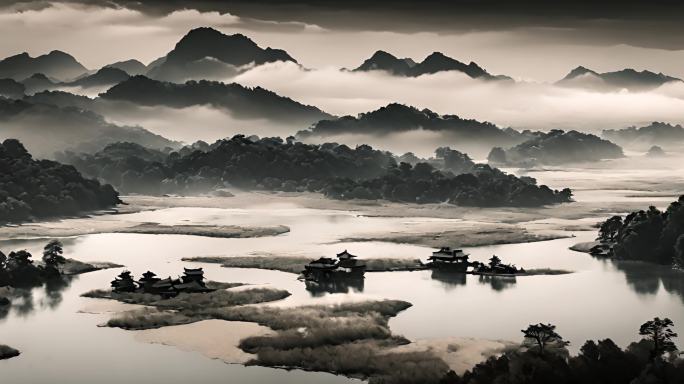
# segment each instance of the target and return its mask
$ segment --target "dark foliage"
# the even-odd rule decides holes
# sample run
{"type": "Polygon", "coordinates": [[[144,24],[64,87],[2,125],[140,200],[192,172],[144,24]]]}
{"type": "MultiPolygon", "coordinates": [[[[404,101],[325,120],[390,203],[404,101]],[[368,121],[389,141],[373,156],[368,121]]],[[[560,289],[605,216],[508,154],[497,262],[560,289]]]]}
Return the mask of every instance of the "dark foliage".
{"type": "Polygon", "coordinates": [[[85,211],[102,209],[114,206],[120,202],[118,194],[111,185],[101,185],[98,181],[83,178],[79,172],[72,166],[46,160],[34,160],[19,141],[12,139],[7,139],[0,146],[0,205],[0,223],[25,221],[37,218],[65,215],[72,215],[85,211]]]}
{"type": "MultiPolygon", "coordinates": [[[[461,377],[451,372],[441,382],[445,384],[487,384],[491,383],[512,384],[546,384],[550,383],[571,384],[678,384],[684,381],[684,361],[673,353],[666,358],[661,354],[653,357],[654,344],[650,332],[649,338],[630,344],[624,351],[609,339],[585,342],[577,356],[567,357],[565,349],[550,350],[542,355],[535,349],[526,350],[522,349],[505,353],[500,356],[495,356],[477,365],[461,377]]],[[[644,323],[642,329],[653,322],[644,323]]]]}
{"type": "Polygon", "coordinates": [[[35,265],[31,253],[24,250],[13,251],[6,255],[0,250],[0,287],[6,286],[17,287],[27,287],[38,286],[50,280],[60,278],[61,274],[58,267],[66,262],[62,254],[62,244],[57,240],[51,240],[45,247],[45,252],[43,257],[44,265],[35,265]]]}
{"type": "Polygon", "coordinates": [[[490,161],[518,166],[529,166],[541,164],[560,165],[570,163],[586,162],[607,159],[620,158],[624,156],[622,149],[617,145],[592,134],[588,134],[575,131],[552,130],[547,133],[538,132],[530,139],[514,147],[510,148],[502,153],[501,148],[493,148],[489,155],[490,161]]]}
{"type": "Polygon", "coordinates": [[[67,153],[62,160],[74,165],[88,175],[106,180],[124,192],[161,193],[185,193],[202,192],[227,186],[252,189],[320,192],[334,199],[385,199],[395,201],[421,203],[449,203],[477,206],[535,206],[570,201],[571,190],[556,191],[504,173],[497,169],[473,163],[466,155],[448,148],[440,148],[434,161],[441,169],[427,163],[418,163],[413,166],[407,163],[397,164],[392,154],[361,145],[353,149],[343,145],[334,144],[310,145],[277,138],[249,138],[239,135],[230,139],[218,141],[210,146],[205,143],[195,145],[196,150],[185,149],[168,155],[131,144],[114,144],[93,155],[67,153]]]}
{"type": "Polygon", "coordinates": [[[680,239],[684,234],[684,194],[663,212],[652,206],[645,211],[632,212],[623,219],[619,216],[615,216],[602,223],[599,234],[599,238],[604,241],[614,242],[612,257],[620,259],[637,260],[669,265],[676,264],[681,266],[682,256],[682,245],[680,239]]]}

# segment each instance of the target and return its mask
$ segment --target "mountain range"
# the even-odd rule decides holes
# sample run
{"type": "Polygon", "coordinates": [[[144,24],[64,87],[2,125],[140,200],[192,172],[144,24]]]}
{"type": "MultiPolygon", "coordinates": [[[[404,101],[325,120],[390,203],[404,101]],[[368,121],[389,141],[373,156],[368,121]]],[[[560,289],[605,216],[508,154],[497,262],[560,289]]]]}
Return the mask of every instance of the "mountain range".
{"type": "Polygon", "coordinates": [[[660,73],[655,73],[647,70],[639,71],[629,68],[618,71],[601,73],[579,66],[574,69],[556,84],[566,86],[610,91],[615,90],[626,89],[634,91],[640,91],[653,89],[670,82],[682,82],[681,79],[673,77],[660,73]]]}
{"type": "Polygon", "coordinates": [[[472,78],[487,80],[512,80],[510,77],[501,75],[493,75],[488,72],[477,64],[473,62],[466,64],[447,56],[440,52],[434,52],[428,56],[421,62],[416,62],[410,58],[398,58],[391,54],[381,50],[380,49],[353,71],[367,71],[380,70],[385,71],[393,75],[400,76],[414,77],[446,71],[456,71],[461,72],[472,78]]]}
{"type": "Polygon", "coordinates": [[[183,84],[179,84],[154,80],[144,76],[134,76],[102,93],[99,98],[112,101],[126,101],[137,105],[152,106],[165,106],[175,108],[181,108],[199,105],[208,105],[229,110],[234,117],[241,118],[262,118],[291,123],[307,125],[332,116],[313,106],[305,105],[267,90],[260,87],[250,88],[234,83],[227,84],[213,81],[189,81],[183,84]]]}
{"type": "Polygon", "coordinates": [[[23,80],[37,73],[41,73],[49,77],[62,81],[66,81],[71,80],[89,71],[72,56],[61,51],[55,50],[47,54],[36,57],[32,57],[26,52],[16,55],[8,57],[0,61],[0,78],[10,78],[16,80],[23,80]]]}
{"type": "MultiPolygon", "coordinates": [[[[125,80],[123,72],[130,76],[143,75],[153,79],[183,83],[188,80],[226,80],[255,65],[280,61],[298,63],[286,50],[267,47],[263,48],[243,34],[228,35],[210,27],[199,27],[191,30],[179,40],[167,54],[147,65],[133,59],[112,63],[104,66],[98,71],[90,71],[69,54],[56,50],[33,58],[26,52],[0,60],[0,79],[11,79],[24,83],[28,94],[58,88],[54,84],[79,82],[78,86],[94,84],[98,86],[109,85],[125,80]],[[93,79],[81,80],[93,75],[93,79]],[[38,73],[41,78],[34,78],[38,73]],[[113,69],[122,71],[114,73],[113,69]]],[[[396,76],[413,77],[450,71],[459,72],[476,79],[513,81],[509,76],[491,74],[475,62],[465,63],[435,51],[419,63],[410,58],[399,58],[383,50],[379,50],[352,71],[361,72],[380,70],[396,76]]],[[[626,89],[637,91],[649,90],[670,82],[682,82],[679,78],[646,70],[639,71],[629,68],[617,71],[600,73],[579,65],[555,84],[562,86],[585,88],[603,91],[626,89]]]]}

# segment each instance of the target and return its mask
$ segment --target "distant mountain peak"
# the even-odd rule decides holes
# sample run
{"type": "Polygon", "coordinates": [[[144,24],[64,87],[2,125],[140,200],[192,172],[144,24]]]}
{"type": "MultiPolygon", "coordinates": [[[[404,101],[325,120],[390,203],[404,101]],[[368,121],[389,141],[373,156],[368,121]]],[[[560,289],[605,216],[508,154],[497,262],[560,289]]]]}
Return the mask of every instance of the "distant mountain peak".
{"type": "Polygon", "coordinates": [[[571,71],[562,79],[557,83],[565,85],[582,86],[597,87],[604,90],[619,89],[644,89],[655,88],[669,82],[680,82],[683,80],[660,73],[656,73],[646,70],[638,71],[632,68],[627,68],[617,71],[600,73],[587,68],[583,66],[578,66],[571,71]],[[595,76],[601,83],[592,82],[590,83],[574,81],[586,75],[590,75],[595,76]]]}
{"type": "Polygon", "coordinates": [[[72,56],[62,51],[54,50],[46,54],[35,57],[31,57],[26,51],[19,54],[0,60],[0,78],[12,78],[16,80],[20,80],[25,79],[35,73],[42,73],[52,78],[57,78],[61,80],[65,80],[74,78],[87,72],[87,68],[82,65],[72,56]]]}
{"type": "Polygon", "coordinates": [[[201,63],[207,58],[215,59],[219,65],[223,64],[234,67],[240,67],[250,64],[259,65],[272,62],[282,61],[297,62],[286,51],[269,47],[262,48],[248,37],[241,34],[227,35],[215,29],[208,27],[200,27],[191,30],[180,39],[175,46],[158,65],[150,65],[149,75],[157,79],[165,80],[182,81],[179,77],[194,78],[194,72],[199,71],[199,75],[203,74],[201,63]]]}
{"type": "Polygon", "coordinates": [[[493,76],[472,60],[468,65],[448,56],[441,52],[435,51],[428,55],[422,62],[418,63],[409,58],[405,58],[401,59],[383,50],[378,50],[368,59],[353,71],[361,71],[382,70],[396,75],[413,77],[445,71],[458,71],[464,73],[472,78],[479,78],[487,80],[513,80],[506,76],[493,76]]]}
{"type": "Polygon", "coordinates": [[[116,68],[124,71],[130,75],[137,75],[146,73],[148,69],[143,63],[137,60],[133,59],[128,60],[120,61],[106,65],[102,68],[116,68]]]}

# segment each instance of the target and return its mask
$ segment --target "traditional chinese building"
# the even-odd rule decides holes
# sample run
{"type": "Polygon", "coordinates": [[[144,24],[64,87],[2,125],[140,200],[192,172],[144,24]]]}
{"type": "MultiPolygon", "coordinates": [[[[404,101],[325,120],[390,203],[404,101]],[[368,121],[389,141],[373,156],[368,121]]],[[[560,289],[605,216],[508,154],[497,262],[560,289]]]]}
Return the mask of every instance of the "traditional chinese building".
{"type": "Polygon", "coordinates": [[[438,251],[434,251],[431,257],[428,258],[432,267],[442,269],[447,269],[459,272],[466,272],[469,265],[469,255],[460,249],[453,249],[449,247],[441,247],[438,251]]]}

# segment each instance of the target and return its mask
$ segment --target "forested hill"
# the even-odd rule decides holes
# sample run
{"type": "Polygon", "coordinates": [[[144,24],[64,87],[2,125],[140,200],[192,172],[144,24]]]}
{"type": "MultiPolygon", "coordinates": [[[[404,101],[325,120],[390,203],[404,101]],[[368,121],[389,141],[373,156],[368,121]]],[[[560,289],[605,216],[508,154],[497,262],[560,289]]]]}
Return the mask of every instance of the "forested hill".
{"type": "Polygon", "coordinates": [[[443,147],[438,152],[444,166],[440,168],[424,162],[398,164],[392,153],[376,150],[366,144],[354,148],[334,143],[313,145],[277,138],[249,138],[238,135],[232,138],[181,150],[167,155],[128,143],[113,144],[93,155],[65,153],[63,161],[73,164],[87,175],[100,178],[114,185],[122,191],[152,194],[173,193],[189,194],[206,192],[216,189],[230,187],[284,191],[302,191],[319,192],[331,198],[342,199],[380,199],[416,203],[449,203],[477,206],[537,206],[570,201],[571,190],[554,191],[545,186],[537,186],[532,178],[521,179],[485,165],[473,165],[457,171],[454,159],[462,159],[464,155],[443,147]]]}
{"type": "Polygon", "coordinates": [[[83,178],[81,174],[72,166],[46,160],[35,160],[18,140],[12,139],[7,139],[0,146],[0,223],[19,222],[49,217],[78,214],[87,211],[103,209],[114,206],[120,202],[118,194],[111,185],[101,185],[98,181],[83,178]]]}
{"type": "Polygon", "coordinates": [[[626,217],[614,216],[602,224],[599,233],[600,240],[614,244],[612,256],[619,259],[644,261],[668,265],[674,265],[680,268],[684,268],[684,194],[675,201],[671,203],[665,211],[661,211],[652,206],[647,209],[630,213],[626,217]]]}

